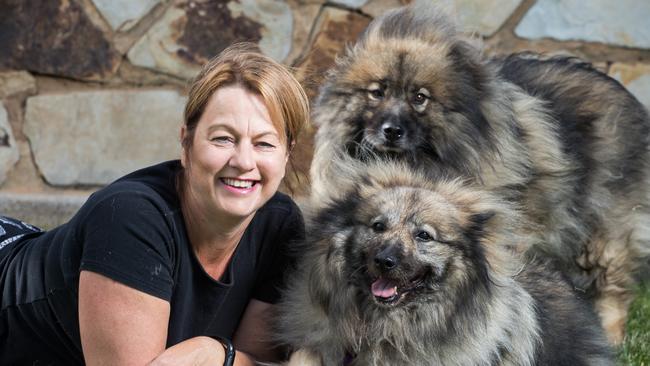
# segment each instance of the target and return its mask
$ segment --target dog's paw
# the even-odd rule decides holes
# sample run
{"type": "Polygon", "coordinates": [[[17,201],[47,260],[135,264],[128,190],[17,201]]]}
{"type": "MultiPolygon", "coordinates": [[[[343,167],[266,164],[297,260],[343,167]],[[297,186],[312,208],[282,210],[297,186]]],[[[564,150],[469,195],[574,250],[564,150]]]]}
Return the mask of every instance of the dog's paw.
{"type": "Polygon", "coordinates": [[[299,349],[291,355],[290,360],[283,366],[322,366],[320,359],[316,354],[311,352],[304,349],[299,349]]]}

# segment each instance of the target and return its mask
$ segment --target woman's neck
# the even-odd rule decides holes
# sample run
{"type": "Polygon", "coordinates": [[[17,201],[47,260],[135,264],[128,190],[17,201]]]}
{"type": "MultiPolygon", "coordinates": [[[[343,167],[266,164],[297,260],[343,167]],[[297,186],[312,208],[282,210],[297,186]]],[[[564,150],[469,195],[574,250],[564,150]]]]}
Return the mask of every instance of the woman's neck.
{"type": "Polygon", "coordinates": [[[182,207],[186,230],[190,244],[197,258],[207,273],[215,279],[219,279],[225,270],[235,250],[245,231],[253,217],[253,215],[244,218],[220,215],[211,215],[188,199],[184,203],[182,207]]]}

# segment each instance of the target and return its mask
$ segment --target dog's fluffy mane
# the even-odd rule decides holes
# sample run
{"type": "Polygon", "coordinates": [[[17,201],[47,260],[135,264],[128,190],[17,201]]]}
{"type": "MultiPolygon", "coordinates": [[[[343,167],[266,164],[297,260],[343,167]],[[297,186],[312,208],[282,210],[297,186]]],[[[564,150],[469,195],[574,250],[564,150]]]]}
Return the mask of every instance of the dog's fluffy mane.
{"type": "MultiPolygon", "coordinates": [[[[300,281],[289,290],[289,302],[305,300],[291,297],[304,291],[310,295],[311,306],[292,306],[293,311],[306,312],[290,318],[292,322],[322,316],[321,314],[306,314],[317,309],[328,314],[328,324],[324,327],[336,333],[349,348],[338,352],[356,352],[372,343],[370,358],[384,362],[391,357],[383,352],[381,342],[387,342],[404,353],[399,357],[406,359],[411,356],[426,357],[436,354],[440,357],[439,363],[452,365],[479,364],[484,360],[495,358],[496,343],[503,343],[524,366],[533,356],[537,333],[530,296],[515,284],[514,277],[521,271],[523,264],[515,250],[519,250],[530,242],[524,233],[510,230],[524,225],[516,208],[495,198],[487,192],[473,188],[461,180],[442,177],[437,181],[414,171],[400,161],[376,160],[364,163],[341,154],[331,160],[331,164],[336,165],[338,193],[305,209],[308,231],[311,236],[307,241],[307,247],[301,249],[304,260],[299,276],[307,276],[309,281],[300,281]],[[377,308],[360,308],[355,299],[357,289],[351,286],[344,270],[345,247],[354,228],[354,211],[374,197],[392,189],[412,189],[442,196],[471,215],[485,214],[479,241],[485,250],[489,281],[484,292],[479,295],[471,291],[462,297],[467,301],[455,316],[449,313],[453,307],[432,305],[418,311],[406,308],[387,312],[377,308]],[[476,351],[468,353],[454,347],[453,343],[467,346],[468,339],[452,341],[452,334],[473,335],[471,342],[476,351]],[[474,324],[475,329],[462,329],[468,324],[474,324]],[[441,343],[439,348],[431,345],[441,343]],[[432,353],[432,347],[439,349],[432,353]]],[[[325,341],[309,334],[297,333],[289,336],[291,343],[300,347],[325,341]]],[[[286,328],[282,333],[288,336],[286,328]]]]}

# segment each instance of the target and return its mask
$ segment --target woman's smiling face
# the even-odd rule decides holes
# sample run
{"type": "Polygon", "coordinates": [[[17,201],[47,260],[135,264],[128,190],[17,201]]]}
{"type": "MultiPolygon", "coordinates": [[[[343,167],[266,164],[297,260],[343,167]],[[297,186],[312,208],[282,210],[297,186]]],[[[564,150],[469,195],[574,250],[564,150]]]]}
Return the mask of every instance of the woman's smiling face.
{"type": "Polygon", "coordinates": [[[209,218],[227,217],[244,219],[252,215],[271,198],[277,190],[284,175],[288,156],[286,141],[272,123],[268,110],[260,96],[247,90],[243,86],[235,84],[217,89],[208,102],[198,122],[191,147],[183,152],[182,163],[185,168],[189,168],[186,182],[188,198],[194,201],[194,207],[199,208],[209,218]]]}

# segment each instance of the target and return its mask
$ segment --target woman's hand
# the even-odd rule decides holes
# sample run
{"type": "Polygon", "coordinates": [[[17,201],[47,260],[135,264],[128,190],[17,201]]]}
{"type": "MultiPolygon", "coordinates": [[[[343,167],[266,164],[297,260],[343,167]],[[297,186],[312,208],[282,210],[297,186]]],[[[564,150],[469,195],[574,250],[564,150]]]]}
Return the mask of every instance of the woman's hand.
{"type": "MultiPolygon", "coordinates": [[[[225,350],[223,345],[218,341],[209,337],[199,336],[187,340],[177,344],[167,349],[149,364],[149,366],[216,366],[223,365],[225,356],[225,350]]],[[[237,352],[235,358],[234,366],[252,366],[256,363],[243,352],[237,352]]]]}

